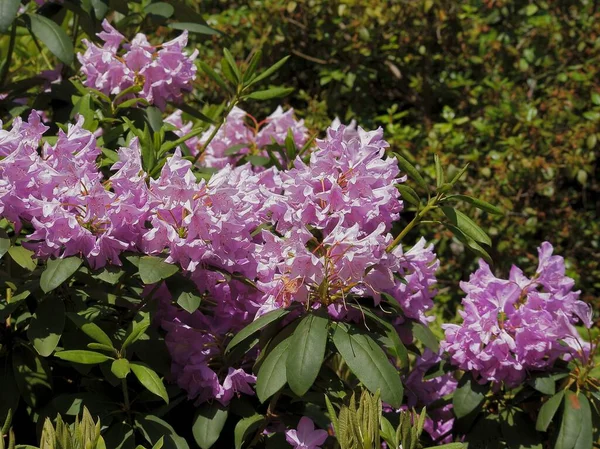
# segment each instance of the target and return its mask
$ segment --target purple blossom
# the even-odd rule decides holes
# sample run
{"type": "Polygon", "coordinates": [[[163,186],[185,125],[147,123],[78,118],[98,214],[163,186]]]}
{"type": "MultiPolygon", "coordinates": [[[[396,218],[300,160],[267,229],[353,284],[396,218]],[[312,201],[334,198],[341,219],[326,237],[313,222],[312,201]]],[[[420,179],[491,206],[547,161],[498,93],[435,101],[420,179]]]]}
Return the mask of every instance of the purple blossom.
{"type": "Polygon", "coordinates": [[[302,417],[299,422],[297,429],[286,430],[286,441],[296,449],[320,449],[320,446],[324,443],[328,436],[327,430],[315,429],[313,421],[307,417],[302,417]]]}
{"type": "Polygon", "coordinates": [[[580,321],[587,327],[591,326],[591,307],[578,299],[580,291],[572,291],[574,281],[565,275],[564,261],[562,257],[552,255],[553,249],[551,243],[545,242],[538,249],[539,264],[535,274],[528,279],[518,267],[513,266],[507,279],[500,279],[493,275],[488,265],[482,261],[478,270],[471,275],[469,282],[461,282],[461,288],[467,295],[462,302],[464,310],[460,312],[464,322],[460,325],[450,324],[444,325],[446,337],[441,346],[452,356],[452,361],[462,369],[474,372],[484,381],[506,382],[510,387],[521,383],[530,371],[549,370],[557,359],[586,358],[590,346],[580,338],[573,324],[580,321]]]}

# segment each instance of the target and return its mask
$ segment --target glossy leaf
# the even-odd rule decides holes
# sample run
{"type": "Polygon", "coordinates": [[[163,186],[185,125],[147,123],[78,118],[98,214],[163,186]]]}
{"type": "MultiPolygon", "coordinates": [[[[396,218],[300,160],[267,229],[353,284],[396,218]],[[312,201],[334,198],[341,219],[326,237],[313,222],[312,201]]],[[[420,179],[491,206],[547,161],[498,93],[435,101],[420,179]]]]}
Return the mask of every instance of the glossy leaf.
{"type": "Polygon", "coordinates": [[[112,358],[98,352],[83,350],[68,350],[66,351],[61,351],[56,353],[55,356],[63,360],[83,364],[99,364],[112,359],[112,358]]]}
{"type": "Polygon", "coordinates": [[[453,208],[442,205],[441,209],[452,225],[456,226],[459,229],[466,235],[476,241],[491,246],[491,240],[487,234],[482,229],[463,213],[453,208]]]}
{"type": "Polygon", "coordinates": [[[169,402],[169,398],[165,387],[158,374],[147,365],[140,362],[130,362],[130,369],[143,386],[151,392],[162,398],[168,405],[169,402]]]}
{"type": "Polygon", "coordinates": [[[217,401],[204,404],[198,408],[192,426],[192,431],[194,439],[201,449],[210,449],[218,439],[224,426],[228,416],[228,410],[217,401]]]}
{"type": "Polygon", "coordinates": [[[329,321],[326,317],[313,313],[308,313],[301,321],[291,337],[291,341],[288,349],[289,353],[286,361],[287,379],[289,385],[293,392],[299,396],[303,396],[307,392],[314,382],[318,374],[323,362],[327,342],[329,321]]]}
{"type": "Polygon", "coordinates": [[[476,382],[468,372],[461,377],[457,389],[453,397],[453,411],[458,418],[462,418],[475,412],[482,406],[489,388],[489,384],[482,385],[476,382]]]}
{"type": "Polygon", "coordinates": [[[139,261],[139,273],[142,280],[145,284],[153,284],[168,278],[178,272],[178,268],[176,265],[170,264],[158,257],[150,256],[142,256],[139,261]]]}
{"type": "Polygon", "coordinates": [[[111,348],[114,346],[109,336],[96,324],[90,321],[82,316],[75,313],[67,313],[67,317],[83,332],[89,337],[99,343],[111,348]]]}
{"type": "Polygon", "coordinates": [[[40,280],[40,286],[45,293],[47,293],[55,289],[70,278],[79,268],[83,261],[78,257],[73,256],[59,259],[48,259],[46,268],[42,274],[40,280]]]}
{"type": "Polygon", "coordinates": [[[265,402],[270,397],[282,388],[287,383],[287,375],[286,364],[288,356],[288,349],[292,338],[287,338],[281,342],[271,350],[262,363],[258,372],[256,384],[256,392],[258,397],[261,402],[265,402]]]}
{"type": "Polygon", "coordinates": [[[276,309],[263,315],[248,325],[236,334],[229,343],[225,351],[225,353],[229,352],[237,345],[271,323],[282,318],[290,312],[284,309],[276,309]]]}
{"type": "Polygon", "coordinates": [[[128,359],[120,359],[114,360],[111,366],[111,372],[119,379],[125,379],[131,370],[128,359]]]}
{"type": "Polygon", "coordinates": [[[334,344],[347,365],[361,382],[372,392],[380,391],[382,400],[397,409],[402,404],[403,388],[400,378],[396,370],[390,363],[385,353],[373,339],[366,334],[340,323],[336,327],[333,337],[334,344]]]}
{"type": "Polygon", "coordinates": [[[265,422],[265,416],[258,414],[252,416],[241,419],[236,425],[234,431],[234,437],[235,449],[241,449],[244,442],[249,434],[257,429],[261,422],[265,422]]]}

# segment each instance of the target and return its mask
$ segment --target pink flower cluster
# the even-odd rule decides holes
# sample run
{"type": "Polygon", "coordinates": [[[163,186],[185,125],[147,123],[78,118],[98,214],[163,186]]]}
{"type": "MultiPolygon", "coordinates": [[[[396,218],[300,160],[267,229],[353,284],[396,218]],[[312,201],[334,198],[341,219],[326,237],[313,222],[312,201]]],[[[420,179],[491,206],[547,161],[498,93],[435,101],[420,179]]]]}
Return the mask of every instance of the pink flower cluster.
{"type": "MultiPolygon", "coordinates": [[[[119,159],[109,179],[104,179],[95,162],[100,152],[92,133],[82,128],[82,119],[59,135],[55,145],[44,144],[38,155],[39,142],[46,129],[36,112],[32,112],[27,123],[15,120],[12,130],[0,132],[0,183],[0,216],[14,222],[18,229],[24,223],[33,230],[24,243],[40,258],[80,255],[94,268],[121,263],[119,255],[126,250],[151,255],[168,254],[167,261],[182,266],[204,297],[200,310],[190,314],[171,305],[169,291],[162,292],[161,318],[173,360],[173,378],[198,402],[212,398],[227,403],[235,393],[249,393],[254,378],[240,369],[234,369],[223,363],[222,351],[229,336],[261,314],[296,302],[327,307],[334,316],[344,316],[346,296],[373,297],[377,303],[383,291],[393,296],[403,308],[405,315],[427,323],[425,312],[433,306],[431,286],[438,263],[430,247],[421,242],[406,252],[400,245],[390,252],[385,251],[392,239],[390,229],[403,207],[395,184],[402,181],[395,159],[385,157],[386,144],[380,131],[346,133],[343,126],[328,130],[326,138],[318,141],[307,164],[298,158],[289,170],[268,169],[258,172],[248,164],[237,167],[226,165],[208,181],[197,181],[189,161],[183,159],[179,150],[168,159],[157,179],[151,179],[142,169],[138,140],[119,150],[119,159]],[[240,276],[252,280],[242,283],[240,276]]],[[[276,129],[275,135],[288,134],[276,129]]]]}
{"type": "MultiPolygon", "coordinates": [[[[203,167],[222,168],[229,164],[235,165],[242,156],[250,154],[266,156],[267,154],[264,148],[274,142],[283,145],[290,129],[291,130],[295,145],[300,148],[307,142],[308,132],[303,120],[297,121],[294,117],[294,109],[289,109],[285,113],[280,105],[270,116],[260,123],[247,113],[238,107],[234,107],[213,139],[202,152],[203,147],[214,130],[214,124],[200,136],[189,139],[186,144],[194,157],[198,152],[202,151],[199,162],[203,167]],[[249,119],[254,122],[252,126],[248,126],[249,119]],[[231,148],[235,154],[227,154],[231,148]]],[[[193,126],[192,122],[183,122],[182,112],[178,110],[166,118],[165,122],[172,124],[177,128],[174,132],[181,137],[190,132],[193,126]]]]}
{"type": "MultiPolygon", "coordinates": [[[[84,84],[88,87],[96,89],[107,95],[118,95],[127,89],[137,85],[142,90],[136,95],[163,110],[169,101],[177,102],[182,99],[182,93],[192,89],[192,82],[195,78],[196,68],[194,61],[198,54],[197,49],[188,57],[184,52],[184,48],[187,44],[188,37],[187,30],[175,39],[158,46],[151,45],[144,34],[137,34],[130,43],[121,45],[126,38],[105,20],[102,24],[104,31],[98,34],[105,44],[101,47],[84,39],[84,43],[87,47],[86,51],[77,55],[82,66],[81,71],[86,77],[84,84]],[[121,46],[126,52],[120,52],[121,46]]],[[[119,102],[133,97],[132,93],[121,96],[119,102]]]]}
{"type": "Polygon", "coordinates": [[[471,275],[469,282],[461,282],[461,288],[467,295],[463,301],[464,311],[460,312],[464,322],[460,325],[445,324],[445,339],[442,343],[442,348],[449,353],[454,363],[464,370],[474,372],[484,381],[504,382],[511,387],[521,383],[530,371],[543,370],[551,367],[558,358],[584,358],[590,346],[580,338],[574,324],[580,321],[587,327],[591,326],[592,313],[589,305],[578,299],[580,291],[573,291],[574,280],[566,276],[563,257],[553,255],[553,246],[545,241],[538,250],[539,264],[535,273],[530,279],[517,267],[513,265],[508,279],[500,279],[493,275],[488,265],[482,261],[478,270],[471,275]]]}

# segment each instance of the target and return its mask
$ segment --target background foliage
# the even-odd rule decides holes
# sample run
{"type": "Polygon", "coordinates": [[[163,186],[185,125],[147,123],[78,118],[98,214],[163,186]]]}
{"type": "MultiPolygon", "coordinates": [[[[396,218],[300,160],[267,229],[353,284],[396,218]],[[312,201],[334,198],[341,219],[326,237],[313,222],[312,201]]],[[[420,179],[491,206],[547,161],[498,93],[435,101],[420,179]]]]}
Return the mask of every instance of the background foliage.
{"type": "MultiPolygon", "coordinates": [[[[231,37],[234,51],[241,56],[260,45],[271,63],[288,54],[292,56],[278,77],[297,89],[287,100],[313,129],[322,129],[337,115],[343,122],[353,119],[366,128],[382,125],[393,148],[434,177],[431,161],[434,153],[441,153],[443,165],[460,167],[469,161],[469,193],[503,207],[507,212],[503,218],[472,210],[478,221],[489,228],[493,242],[493,259],[503,273],[508,270],[508,260],[527,264],[524,254],[533,255],[539,242],[549,238],[568,261],[569,275],[575,278],[586,299],[597,304],[600,291],[600,179],[598,166],[600,109],[600,10],[596,1],[431,1],[292,1],[268,0],[247,2],[204,2],[198,9],[210,14],[208,22],[231,37]]],[[[472,272],[474,257],[448,234],[429,235],[440,242],[435,247],[442,258],[450,261],[439,278],[450,285],[472,272]]],[[[271,104],[251,104],[258,117],[273,109],[271,104]]],[[[207,59],[221,54],[215,46],[215,54],[203,47],[201,57],[207,59]]],[[[445,311],[452,314],[455,308],[450,306],[445,311]]]]}

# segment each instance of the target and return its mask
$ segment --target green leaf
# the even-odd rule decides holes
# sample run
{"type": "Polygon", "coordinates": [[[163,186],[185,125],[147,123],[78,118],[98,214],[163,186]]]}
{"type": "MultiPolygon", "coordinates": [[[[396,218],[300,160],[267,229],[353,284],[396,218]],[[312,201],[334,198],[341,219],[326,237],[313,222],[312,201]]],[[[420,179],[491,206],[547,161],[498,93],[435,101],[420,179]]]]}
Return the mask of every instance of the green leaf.
{"type": "Polygon", "coordinates": [[[555,443],[554,444],[554,449],[574,449],[576,443],[579,437],[582,428],[583,416],[582,405],[580,400],[578,394],[570,390],[566,390],[563,399],[563,411],[555,443]]]}
{"type": "Polygon", "coordinates": [[[4,229],[0,229],[0,259],[5,255],[11,246],[11,240],[8,235],[4,229]]]}
{"type": "Polygon", "coordinates": [[[258,50],[254,52],[249,63],[247,68],[243,75],[245,81],[248,81],[254,74],[262,58],[262,52],[259,48],[258,50]]]}
{"type": "Polygon", "coordinates": [[[168,278],[178,272],[178,266],[164,262],[161,258],[152,256],[144,256],[140,258],[139,265],[139,273],[142,280],[145,284],[153,284],[168,278]]]}
{"type": "Polygon", "coordinates": [[[458,194],[454,195],[451,195],[446,198],[446,200],[451,201],[463,201],[473,205],[478,208],[492,214],[500,215],[504,215],[504,211],[500,208],[480,199],[475,198],[465,195],[458,194]]]}
{"type": "Polygon", "coordinates": [[[89,337],[99,343],[108,346],[109,348],[113,348],[113,344],[110,338],[99,326],[80,315],[75,313],[67,313],[67,317],[83,332],[89,337]]]}
{"type": "Polygon", "coordinates": [[[35,259],[32,258],[34,254],[33,252],[21,246],[13,246],[9,248],[8,253],[11,257],[13,261],[23,268],[32,271],[37,267],[37,263],[35,259]]]}
{"type": "Polygon", "coordinates": [[[412,179],[423,189],[428,192],[428,186],[424,179],[413,165],[406,159],[402,156],[396,153],[394,153],[398,161],[398,164],[402,171],[403,171],[412,179]]]}
{"type": "Polygon", "coordinates": [[[185,22],[176,22],[168,25],[170,28],[180,30],[187,30],[192,33],[202,34],[209,35],[221,35],[221,32],[206,25],[201,24],[197,23],[185,22]]]}
{"type": "Polygon", "coordinates": [[[416,206],[419,206],[421,202],[419,197],[417,193],[410,187],[406,185],[400,184],[396,184],[396,187],[401,194],[401,198],[416,206]]]}
{"type": "Polygon", "coordinates": [[[127,335],[127,336],[121,347],[122,351],[135,342],[143,335],[150,325],[150,321],[145,317],[144,319],[138,322],[135,321],[131,323],[131,328],[127,335]]]}
{"type": "Polygon", "coordinates": [[[487,234],[482,229],[463,213],[451,207],[443,206],[440,208],[452,225],[456,226],[459,229],[467,236],[476,241],[491,246],[491,240],[487,234]]]}
{"type": "Polygon", "coordinates": [[[135,422],[136,428],[140,430],[147,442],[151,444],[155,443],[155,448],[162,439],[162,444],[158,446],[164,449],[189,449],[189,446],[185,439],[178,435],[172,426],[161,418],[153,415],[144,415],[136,414],[135,422]]]}
{"type": "Polygon", "coordinates": [[[470,373],[465,373],[462,377],[459,382],[457,389],[454,394],[453,399],[453,409],[455,414],[458,418],[462,418],[475,412],[482,406],[489,388],[489,384],[481,385],[475,381],[473,379],[470,373]]]}
{"type": "Polygon", "coordinates": [[[445,178],[443,169],[438,155],[436,154],[435,153],[434,157],[436,176],[436,187],[439,189],[445,182],[445,178]]]}
{"type": "Polygon", "coordinates": [[[53,21],[41,15],[28,13],[27,15],[29,19],[31,32],[37,39],[46,45],[51,52],[67,65],[72,65],[74,54],[73,44],[64,30],[53,21]]]}
{"type": "Polygon", "coordinates": [[[36,351],[42,356],[47,357],[53,352],[57,345],[64,329],[65,319],[65,307],[63,301],[57,297],[51,296],[42,301],[37,308],[27,331],[28,338],[32,343],[36,351]]]}
{"type": "Polygon", "coordinates": [[[232,88],[223,80],[224,79],[208,65],[201,60],[199,63],[201,70],[218,85],[223,89],[233,94],[232,88]]]}
{"type": "Polygon", "coordinates": [[[438,340],[430,329],[422,324],[412,320],[411,325],[411,330],[414,338],[421,342],[424,346],[428,348],[435,353],[439,353],[439,344],[438,340]]]}
{"type": "Polygon", "coordinates": [[[258,399],[262,402],[264,402],[283,387],[287,381],[286,364],[288,357],[288,349],[292,339],[291,337],[283,340],[269,352],[259,369],[256,382],[256,391],[258,399]]]}
{"type": "Polygon", "coordinates": [[[145,113],[147,120],[151,127],[154,132],[159,132],[163,125],[163,121],[162,112],[157,107],[151,106],[145,109],[145,113]]]}
{"type": "MultiPolygon", "coordinates": [[[[15,411],[19,403],[20,397],[19,389],[14,376],[10,357],[3,357],[0,361],[0,385],[2,386],[0,389],[0,424],[4,423],[7,418],[10,411],[15,411]]],[[[8,431],[8,429],[0,429],[0,434],[5,434],[2,430],[8,431]]]]}
{"type": "Polygon", "coordinates": [[[340,354],[348,366],[361,382],[373,393],[380,389],[382,400],[395,408],[399,408],[402,403],[403,391],[402,383],[399,375],[395,368],[391,365],[385,353],[371,337],[356,328],[351,328],[340,322],[336,327],[333,337],[334,343],[340,354]]]}
{"type": "Polygon", "coordinates": [[[5,33],[10,27],[17,15],[21,2],[20,0],[2,0],[0,3],[0,33],[5,33]]]}
{"type": "Polygon", "coordinates": [[[192,431],[194,439],[201,449],[210,449],[219,437],[227,419],[228,413],[227,409],[216,401],[211,404],[204,404],[197,410],[192,427],[192,431]]]}
{"type": "Polygon", "coordinates": [[[501,414],[501,429],[503,437],[507,444],[507,449],[543,449],[542,440],[542,435],[534,429],[533,423],[529,415],[515,408],[505,410],[501,414]]]}
{"type": "Polygon", "coordinates": [[[289,353],[286,362],[286,374],[288,383],[293,392],[299,396],[303,396],[307,392],[314,382],[318,374],[323,362],[327,341],[329,320],[325,317],[314,313],[310,313],[303,318],[291,337],[291,341],[288,349],[289,353]]]}
{"type": "Polygon", "coordinates": [[[14,378],[21,396],[27,404],[34,408],[41,407],[47,400],[51,398],[52,390],[52,379],[50,370],[45,360],[36,354],[31,348],[22,345],[16,347],[12,352],[12,361],[14,378]]]}
{"type": "Polygon", "coordinates": [[[594,446],[594,433],[592,417],[592,411],[587,397],[580,391],[578,394],[579,401],[581,408],[581,428],[573,449],[588,449],[594,446]]]}
{"type": "Polygon", "coordinates": [[[235,335],[230,342],[225,350],[225,353],[231,351],[234,347],[271,323],[282,318],[290,312],[284,309],[276,309],[263,315],[248,325],[235,335]]]}
{"type": "Polygon", "coordinates": [[[66,351],[62,351],[55,353],[56,357],[66,361],[78,363],[83,364],[98,364],[112,359],[112,358],[100,353],[92,351],[82,350],[68,350],[66,351]]]}
{"type": "Polygon", "coordinates": [[[482,258],[489,263],[492,264],[492,260],[491,257],[484,248],[480,245],[458,228],[450,223],[444,222],[443,225],[451,231],[457,239],[467,246],[467,247],[477,255],[482,258]]]}
{"type": "Polygon", "coordinates": [[[294,91],[294,88],[275,87],[270,89],[257,91],[250,93],[246,98],[257,100],[267,100],[271,99],[284,97],[290,94],[294,91]]]}
{"type": "Polygon", "coordinates": [[[122,358],[114,361],[111,366],[111,372],[119,379],[125,379],[129,373],[131,369],[130,370],[129,360],[122,358]]]}
{"type": "Polygon", "coordinates": [[[278,61],[270,67],[251,80],[246,86],[251,86],[269,77],[282,67],[286,62],[290,56],[286,56],[278,61]]]}
{"type": "Polygon", "coordinates": [[[61,259],[51,259],[47,261],[47,266],[40,278],[40,288],[46,293],[52,291],[66,281],[78,270],[82,263],[82,259],[74,256],[61,259]]]}
{"type": "Polygon", "coordinates": [[[265,416],[258,414],[242,419],[236,424],[234,431],[234,435],[235,449],[241,449],[244,442],[247,436],[258,427],[260,423],[265,421],[265,416]]]}
{"type": "Polygon", "coordinates": [[[556,391],[555,384],[555,379],[550,376],[539,376],[529,380],[528,382],[533,388],[542,393],[546,395],[554,395],[556,391]]]}
{"type": "Polygon", "coordinates": [[[145,364],[140,362],[130,362],[130,367],[134,374],[143,386],[151,392],[162,398],[168,405],[169,402],[169,398],[164,384],[155,371],[145,364]]]}
{"type": "Polygon", "coordinates": [[[192,313],[196,311],[200,305],[201,301],[201,297],[193,292],[187,291],[182,291],[175,295],[174,294],[174,298],[178,304],[185,310],[189,313],[192,313]]]}
{"type": "Polygon", "coordinates": [[[174,12],[174,7],[168,3],[164,2],[158,2],[154,3],[149,3],[144,9],[145,14],[149,14],[162,17],[166,19],[170,18],[174,12]]]}
{"type": "Polygon", "coordinates": [[[223,48],[224,57],[235,77],[238,83],[242,81],[242,76],[240,71],[233,56],[227,48],[223,48]]]}

